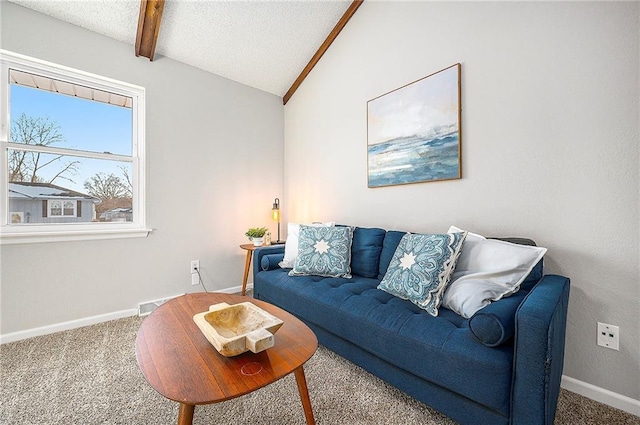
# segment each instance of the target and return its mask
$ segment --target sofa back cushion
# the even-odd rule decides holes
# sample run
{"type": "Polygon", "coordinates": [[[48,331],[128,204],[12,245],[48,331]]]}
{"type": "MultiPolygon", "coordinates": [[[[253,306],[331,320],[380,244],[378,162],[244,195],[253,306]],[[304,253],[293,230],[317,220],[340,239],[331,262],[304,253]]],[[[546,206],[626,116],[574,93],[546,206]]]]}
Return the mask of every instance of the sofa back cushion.
{"type": "Polygon", "coordinates": [[[384,229],[376,228],[366,228],[356,227],[353,234],[351,268],[353,274],[369,278],[378,278],[380,257],[383,247],[383,242],[386,232],[384,229]]]}
{"type": "Polygon", "coordinates": [[[395,231],[387,231],[384,238],[382,250],[380,256],[380,261],[378,275],[378,279],[382,279],[386,273],[390,263],[397,248],[402,238],[407,232],[395,231]]]}

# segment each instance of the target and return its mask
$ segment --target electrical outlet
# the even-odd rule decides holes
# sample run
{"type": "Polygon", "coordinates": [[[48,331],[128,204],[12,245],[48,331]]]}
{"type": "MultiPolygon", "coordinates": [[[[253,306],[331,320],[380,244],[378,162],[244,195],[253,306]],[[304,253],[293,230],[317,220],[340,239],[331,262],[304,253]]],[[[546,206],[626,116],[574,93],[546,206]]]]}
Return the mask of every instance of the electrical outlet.
{"type": "Polygon", "coordinates": [[[199,260],[192,260],[190,264],[190,273],[192,274],[197,273],[200,267],[199,260]]]}
{"type": "Polygon", "coordinates": [[[200,282],[200,276],[199,271],[200,267],[199,260],[192,260],[190,264],[191,282],[192,286],[198,285],[200,282]]]}
{"type": "Polygon", "coordinates": [[[619,350],[619,327],[617,326],[607,324],[599,322],[597,324],[597,344],[601,346],[615,350],[619,350]]]}

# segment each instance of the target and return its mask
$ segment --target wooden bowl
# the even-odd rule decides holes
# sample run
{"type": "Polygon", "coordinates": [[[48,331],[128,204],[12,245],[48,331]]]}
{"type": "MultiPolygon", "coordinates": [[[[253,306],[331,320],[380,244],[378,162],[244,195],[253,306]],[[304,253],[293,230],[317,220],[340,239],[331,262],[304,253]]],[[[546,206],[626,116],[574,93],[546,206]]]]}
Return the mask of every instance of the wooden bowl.
{"type": "Polygon", "coordinates": [[[224,303],[209,306],[209,311],[196,314],[193,319],[205,337],[216,349],[222,355],[228,357],[239,355],[249,350],[254,353],[258,353],[271,347],[275,344],[274,334],[282,326],[283,321],[256,306],[249,301],[231,305],[224,303]]]}

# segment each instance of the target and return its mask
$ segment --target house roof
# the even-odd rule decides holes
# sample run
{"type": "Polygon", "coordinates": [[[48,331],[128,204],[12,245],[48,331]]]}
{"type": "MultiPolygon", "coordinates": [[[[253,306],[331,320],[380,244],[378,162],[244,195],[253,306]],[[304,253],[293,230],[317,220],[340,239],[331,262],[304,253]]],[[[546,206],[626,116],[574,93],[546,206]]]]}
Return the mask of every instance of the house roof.
{"type": "MultiPolygon", "coordinates": [[[[156,58],[164,56],[279,96],[283,96],[343,15],[352,1],[337,0],[333,1],[307,0],[285,1],[253,0],[247,1],[175,0],[165,2],[159,34],[155,50],[156,58]]],[[[61,1],[9,0],[11,2],[126,43],[133,47],[135,43],[141,0],[94,0],[90,1],[74,0],[61,1]]]]}
{"type": "Polygon", "coordinates": [[[67,199],[90,200],[96,203],[101,202],[98,198],[49,183],[15,182],[10,182],[8,186],[9,192],[9,198],[45,199],[67,199]]]}

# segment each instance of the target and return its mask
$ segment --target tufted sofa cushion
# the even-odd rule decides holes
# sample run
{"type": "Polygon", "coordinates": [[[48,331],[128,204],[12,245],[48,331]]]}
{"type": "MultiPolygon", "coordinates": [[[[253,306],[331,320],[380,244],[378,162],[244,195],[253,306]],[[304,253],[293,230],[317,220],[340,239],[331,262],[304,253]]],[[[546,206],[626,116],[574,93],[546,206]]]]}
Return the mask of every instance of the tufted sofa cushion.
{"type": "MultiPolygon", "coordinates": [[[[435,383],[507,415],[509,409],[513,348],[509,343],[496,348],[489,348],[477,341],[469,328],[468,320],[444,308],[438,317],[433,317],[413,304],[376,289],[380,280],[355,276],[351,279],[339,278],[324,278],[315,276],[289,277],[286,270],[276,269],[258,273],[255,277],[254,285],[259,288],[260,298],[277,305],[305,320],[363,348],[400,368],[407,370],[424,379],[435,383]],[[487,386],[496,387],[491,391],[486,391],[487,386]]],[[[405,232],[397,232],[401,237],[405,232]]]]}
{"type": "MultiPolygon", "coordinates": [[[[495,302],[479,311],[468,321],[468,327],[475,338],[488,347],[497,347],[511,340],[514,334],[515,326],[515,312],[524,297],[543,276],[543,261],[541,260],[533,269],[521,286],[517,293],[498,302],[495,302]]],[[[386,232],[382,229],[357,227],[354,232],[352,248],[352,274],[367,277],[375,277],[374,272],[381,279],[386,271],[397,246],[406,232],[394,231],[386,232]],[[380,273],[383,269],[384,273],[380,273]]],[[[265,271],[279,269],[278,263],[282,261],[283,253],[264,255],[261,260],[261,269],[265,271]]],[[[532,240],[519,238],[494,238],[509,242],[527,245],[536,245],[532,240]]],[[[440,313],[451,314],[449,310],[441,308],[440,313]]],[[[454,314],[462,323],[464,319],[454,314]]]]}

